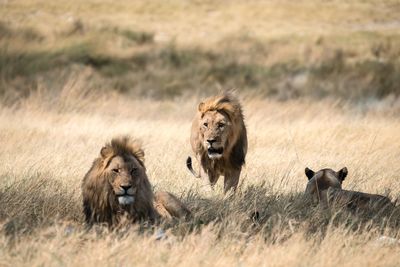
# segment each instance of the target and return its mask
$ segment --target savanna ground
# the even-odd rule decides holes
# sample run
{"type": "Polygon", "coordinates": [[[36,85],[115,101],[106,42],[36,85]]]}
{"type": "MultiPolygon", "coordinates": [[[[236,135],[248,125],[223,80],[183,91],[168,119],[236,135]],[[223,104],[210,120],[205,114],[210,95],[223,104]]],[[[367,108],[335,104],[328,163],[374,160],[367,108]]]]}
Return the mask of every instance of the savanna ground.
{"type": "Polygon", "coordinates": [[[400,198],[400,85],[400,3],[396,1],[253,1],[67,1],[6,1],[0,1],[0,266],[337,266],[399,266],[400,246],[375,242],[381,236],[399,239],[400,212],[398,208],[391,214],[352,214],[345,211],[323,212],[306,201],[302,196],[307,180],[303,172],[306,166],[316,169],[327,167],[337,169],[347,166],[349,173],[343,188],[387,195],[393,200],[400,198]],[[80,188],[81,180],[104,143],[115,135],[129,134],[144,141],[148,174],[155,190],[167,190],[179,196],[193,212],[194,218],[186,222],[168,222],[163,226],[169,238],[157,241],[154,231],[143,232],[133,228],[124,233],[86,232],[83,225],[80,188]],[[249,138],[249,152],[238,192],[232,197],[223,197],[221,180],[213,192],[191,175],[185,166],[185,158],[192,153],[189,143],[190,123],[200,99],[224,88],[235,88],[243,104],[249,138]],[[253,221],[250,215],[257,210],[260,214],[259,220],[253,221]]]}

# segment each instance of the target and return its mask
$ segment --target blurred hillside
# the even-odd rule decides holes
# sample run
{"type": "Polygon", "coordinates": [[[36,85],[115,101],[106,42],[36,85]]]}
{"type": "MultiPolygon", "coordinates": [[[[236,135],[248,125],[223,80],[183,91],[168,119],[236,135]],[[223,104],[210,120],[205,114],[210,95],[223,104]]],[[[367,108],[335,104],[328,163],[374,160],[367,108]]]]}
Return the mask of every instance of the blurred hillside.
{"type": "Polygon", "coordinates": [[[318,1],[314,0],[292,1],[184,1],[95,1],[55,1],[23,0],[0,2],[0,92],[3,102],[12,103],[38,90],[59,94],[67,82],[80,78],[83,91],[117,92],[125,94],[155,98],[165,98],[193,94],[207,94],[219,88],[235,88],[259,95],[272,97],[282,100],[303,97],[322,98],[329,97],[361,101],[386,98],[396,100],[400,94],[400,1],[318,1]]]}

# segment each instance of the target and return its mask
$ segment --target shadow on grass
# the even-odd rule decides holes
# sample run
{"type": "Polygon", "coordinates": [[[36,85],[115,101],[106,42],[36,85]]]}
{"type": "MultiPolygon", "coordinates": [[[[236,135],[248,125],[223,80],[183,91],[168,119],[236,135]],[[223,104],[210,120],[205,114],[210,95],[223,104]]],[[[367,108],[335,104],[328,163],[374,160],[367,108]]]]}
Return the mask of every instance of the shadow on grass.
{"type": "MultiPolygon", "coordinates": [[[[318,237],[322,240],[328,228],[337,227],[345,227],[351,231],[360,232],[377,229],[382,232],[390,230],[396,231],[400,225],[400,211],[398,207],[389,214],[356,214],[343,210],[333,212],[323,211],[313,205],[300,193],[295,192],[287,194],[271,193],[273,189],[262,183],[240,189],[236,194],[228,197],[222,195],[209,198],[205,198],[193,191],[186,192],[182,198],[183,202],[191,209],[193,216],[190,220],[166,222],[162,226],[175,235],[182,237],[189,233],[201,231],[206,225],[213,225],[219,236],[236,236],[240,238],[246,238],[256,235],[261,235],[268,242],[280,242],[289,238],[294,234],[301,231],[306,233],[308,237],[318,237]]],[[[23,179],[10,179],[6,177],[1,177],[2,181],[8,182],[0,187],[0,221],[3,225],[2,232],[7,236],[13,239],[62,222],[71,222],[77,225],[83,226],[83,217],[81,206],[80,190],[69,188],[58,181],[41,174],[23,179]]]]}
{"type": "Polygon", "coordinates": [[[194,212],[195,216],[194,223],[197,223],[206,225],[211,223],[219,225],[219,232],[231,234],[237,233],[237,229],[241,229],[242,234],[248,235],[261,234],[267,242],[273,242],[284,241],[297,232],[304,231],[309,237],[316,236],[322,239],[325,235],[328,227],[346,227],[349,231],[360,232],[367,231],[371,229],[379,229],[382,233],[389,229],[395,232],[400,225],[400,209],[398,207],[385,213],[377,214],[365,212],[363,213],[357,213],[347,210],[323,210],[310,202],[310,199],[306,198],[303,193],[296,192],[285,194],[271,194],[272,190],[268,185],[262,183],[258,185],[251,185],[239,191],[236,195],[229,198],[219,197],[211,199],[204,199],[196,197],[196,193],[188,193],[186,197],[186,202],[194,212]]]}

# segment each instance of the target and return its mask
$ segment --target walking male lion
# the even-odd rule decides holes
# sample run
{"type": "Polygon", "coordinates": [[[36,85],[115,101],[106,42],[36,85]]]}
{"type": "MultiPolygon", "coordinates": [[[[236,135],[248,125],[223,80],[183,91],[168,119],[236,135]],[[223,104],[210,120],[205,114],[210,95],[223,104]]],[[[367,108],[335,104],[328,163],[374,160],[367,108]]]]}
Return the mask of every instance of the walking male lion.
{"type": "Polygon", "coordinates": [[[221,94],[207,99],[199,104],[197,113],[192,123],[190,143],[200,166],[198,174],[193,170],[191,156],[187,160],[187,166],[194,176],[199,178],[206,175],[212,187],[222,174],[224,177],[224,189],[225,193],[232,189],[236,191],[242,167],[245,162],[245,158],[247,151],[247,135],[241,106],[238,100],[230,93],[226,92],[221,94]]]}
{"type": "Polygon", "coordinates": [[[159,192],[153,195],[152,188],[146,173],[146,169],[144,163],[144,152],[139,143],[127,137],[122,137],[113,139],[101,149],[99,157],[94,160],[92,166],[83,179],[82,185],[83,207],[86,223],[90,226],[96,223],[104,223],[111,227],[117,225],[121,220],[123,216],[133,223],[147,221],[154,224],[160,217],[185,217],[190,215],[190,211],[174,196],[167,192],[159,192]]]}

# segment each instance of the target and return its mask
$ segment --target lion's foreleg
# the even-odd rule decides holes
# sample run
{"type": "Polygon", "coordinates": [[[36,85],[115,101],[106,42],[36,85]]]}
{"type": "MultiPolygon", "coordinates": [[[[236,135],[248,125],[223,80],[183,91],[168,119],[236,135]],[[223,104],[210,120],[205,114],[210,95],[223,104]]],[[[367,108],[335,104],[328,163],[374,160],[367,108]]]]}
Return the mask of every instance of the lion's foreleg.
{"type": "Polygon", "coordinates": [[[93,223],[93,219],[92,210],[90,206],[90,202],[86,199],[84,199],[83,202],[83,210],[85,217],[85,221],[88,227],[91,227],[93,223]]]}
{"type": "Polygon", "coordinates": [[[212,172],[208,173],[208,181],[212,188],[214,187],[218,180],[219,176],[219,175],[214,172],[210,171],[212,172]]]}
{"type": "Polygon", "coordinates": [[[164,218],[168,219],[172,219],[172,217],[179,218],[188,218],[192,215],[191,214],[190,210],[185,206],[183,202],[178,199],[177,197],[172,194],[168,192],[167,192],[160,191],[155,193],[154,205],[159,214],[164,218]]]}
{"type": "Polygon", "coordinates": [[[237,170],[233,170],[225,173],[224,178],[224,192],[226,193],[232,189],[234,190],[232,191],[236,191],[237,186],[238,186],[240,174],[241,172],[241,168],[237,170]]]}

